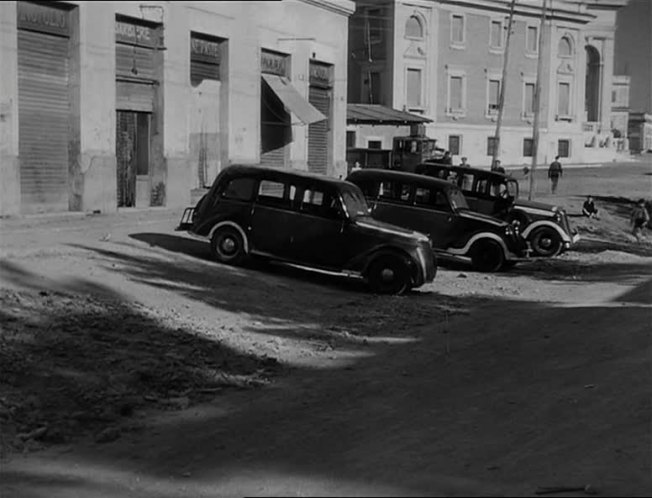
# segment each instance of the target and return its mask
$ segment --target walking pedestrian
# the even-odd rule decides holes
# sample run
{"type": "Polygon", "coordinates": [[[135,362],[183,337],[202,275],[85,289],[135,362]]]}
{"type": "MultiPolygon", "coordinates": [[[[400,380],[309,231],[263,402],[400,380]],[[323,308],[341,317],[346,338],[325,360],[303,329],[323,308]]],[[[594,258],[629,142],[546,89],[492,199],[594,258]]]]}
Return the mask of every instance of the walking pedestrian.
{"type": "Polygon", "coordinates": [[[598,210],[595,206],[592,196],[588,195],[583,205],[582,209],[582,213],[585,217],[599,219],[598,214],[598,210]]]}
{"type": "Polygon", "coordinates": [[[554,161],[550,164],[548,172],[548,177],[551,182],[551,191],[554,195],[557,190],[559,179],[562,176],[563,172],[561,163],[559,161],[560,156],[556,156],[554,161]]]}
{"type": "Polygon", "coordinates": [[[630,220],[630,223],[632,227],[632,233],[638,242],[641,242],[646,239],[644,234],[644,230],[650,220],[650,216],[646,208],[644,199],[640,199],[637,203],[632,212],[630,220]]]}

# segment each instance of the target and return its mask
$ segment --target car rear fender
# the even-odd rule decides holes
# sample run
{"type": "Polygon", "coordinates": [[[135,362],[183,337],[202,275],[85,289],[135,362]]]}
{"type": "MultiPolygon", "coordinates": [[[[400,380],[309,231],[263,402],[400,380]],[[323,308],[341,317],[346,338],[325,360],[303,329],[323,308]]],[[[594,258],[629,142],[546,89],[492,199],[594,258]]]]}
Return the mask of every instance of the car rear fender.
{"type": "Polygon", "coordinates": [[[213,226],[208,234],[207,238],[209,241],[212,239],[213,235],[216,231],[222,227],[227,226],[233,227],[239,232],[243,239],[245,252],[249,255],[249,245],[247,236],[245,232],[238,224],[234,222],[229,220],[225,220],[218,223],[213,226]]]}
{"type": "Polygon", "coordinates": [[[515,256],[507,247],[504,240],[501,237],[494,233],[488,232],[481,232],[472,236],[462,248],[446,248],[446,252],[458,256],[466,256],[470,251],[472,246],[477,242],[483,240],[492,240],[498,243],[501,247],[506,258],[507,259],[514,258],[515,256]]]}
{"type": "Polygon", "coordinates": [[[545,220],[539,220],[530,224],[523,230],[522,235],[526,240],[534,230],[543,226],[550,227],[558,232],[564,242],[570,243],[571,239],[569,235],[557,224],[551,221],[545,220]]]}

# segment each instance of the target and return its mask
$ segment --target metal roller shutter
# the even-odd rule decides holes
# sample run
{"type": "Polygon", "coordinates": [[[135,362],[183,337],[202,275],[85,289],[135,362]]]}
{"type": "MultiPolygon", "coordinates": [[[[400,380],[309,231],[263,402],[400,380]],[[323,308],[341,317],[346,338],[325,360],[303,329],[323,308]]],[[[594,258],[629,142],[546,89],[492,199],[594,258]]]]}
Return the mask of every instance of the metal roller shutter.
{"type": "Polygon", "coordinates": [[[116,87],[117,109],[145,112],[152,112],[155,93],[154,84],[156,77],[153,49],[117,43],[116,48],[116,74],[117,80],[116,87]]]}
{"type": "Polygon", "coordinates": [[[329,137],[330,117],[330,90],[317,87],[309,86],[309,102],[316,108],[325,115],[328,119],[309,125],[308,148],[308,167],[309,171],[323,174],[327,174],[328,170],[329,137]]]}
{"type": "Polygon", "coordinates": [[[42,33],[18,30],[18,90],[20,181],[23,212],[39,212],[53,210],[68,210],[68,153],[70,126],[68,39],[42,33]]]}
{"type": "Polygon", "coordinates": [[[220,66],[216,64],[213,64],[200,61],[191,61],[191,82],[192,86],[198,86],[204,79],[219,81],[220,79],[220,66]]]}
{"type": "Polygon", "coordinates": [[[155,78],[154,49],[116,43],[116,74],[123,75],[152,80],[157,79],[155,78]]]}

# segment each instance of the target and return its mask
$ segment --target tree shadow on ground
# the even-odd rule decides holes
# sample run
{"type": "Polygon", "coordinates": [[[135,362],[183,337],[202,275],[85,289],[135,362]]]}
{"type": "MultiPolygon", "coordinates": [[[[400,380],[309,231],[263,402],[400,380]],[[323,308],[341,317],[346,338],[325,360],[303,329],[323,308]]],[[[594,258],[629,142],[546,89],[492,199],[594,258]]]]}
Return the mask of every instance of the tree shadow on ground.
{"type": "Polygon", "coordinates": [[[260,387],[283,369],[275,359],[235,350],[194,330],[165,323],[148,310],[128,302],[118,292],[93,282],[80,280],[53,284],[8,261],[0,261],[0,270],[4,281],[13,285],[16,290],[0,290],[1,309],[0,406],[3,419],[3,450],[31,448],[50,443],[62,443],[78,437],[91,435],[107,439],[118,437],[121,431],[136,430],[138,423],[131,417],[135,412],[146,407],[175,410],[209,399],[224,389],[260,387]]]}

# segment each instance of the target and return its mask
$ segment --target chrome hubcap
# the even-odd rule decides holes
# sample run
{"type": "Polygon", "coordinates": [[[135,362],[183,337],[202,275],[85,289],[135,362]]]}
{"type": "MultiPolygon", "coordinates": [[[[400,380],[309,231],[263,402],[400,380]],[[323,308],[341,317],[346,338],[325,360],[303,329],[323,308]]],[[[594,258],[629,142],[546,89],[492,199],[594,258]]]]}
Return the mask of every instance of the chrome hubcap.
{"type": "Polygon", "coordinates": [[[382,281],[385,282],[391,282],[395,279],[395,275],[394,271],[388,268],[384,268],[381,272],[380,276],[382,281]]]}
{"type": "Polygon", "coordinates": [[[232,254],[235,251],[236,247],[236,243],[234,239],[230,238],[224,238],[220,246],[223,252],[228,254],[232,254]]]}

